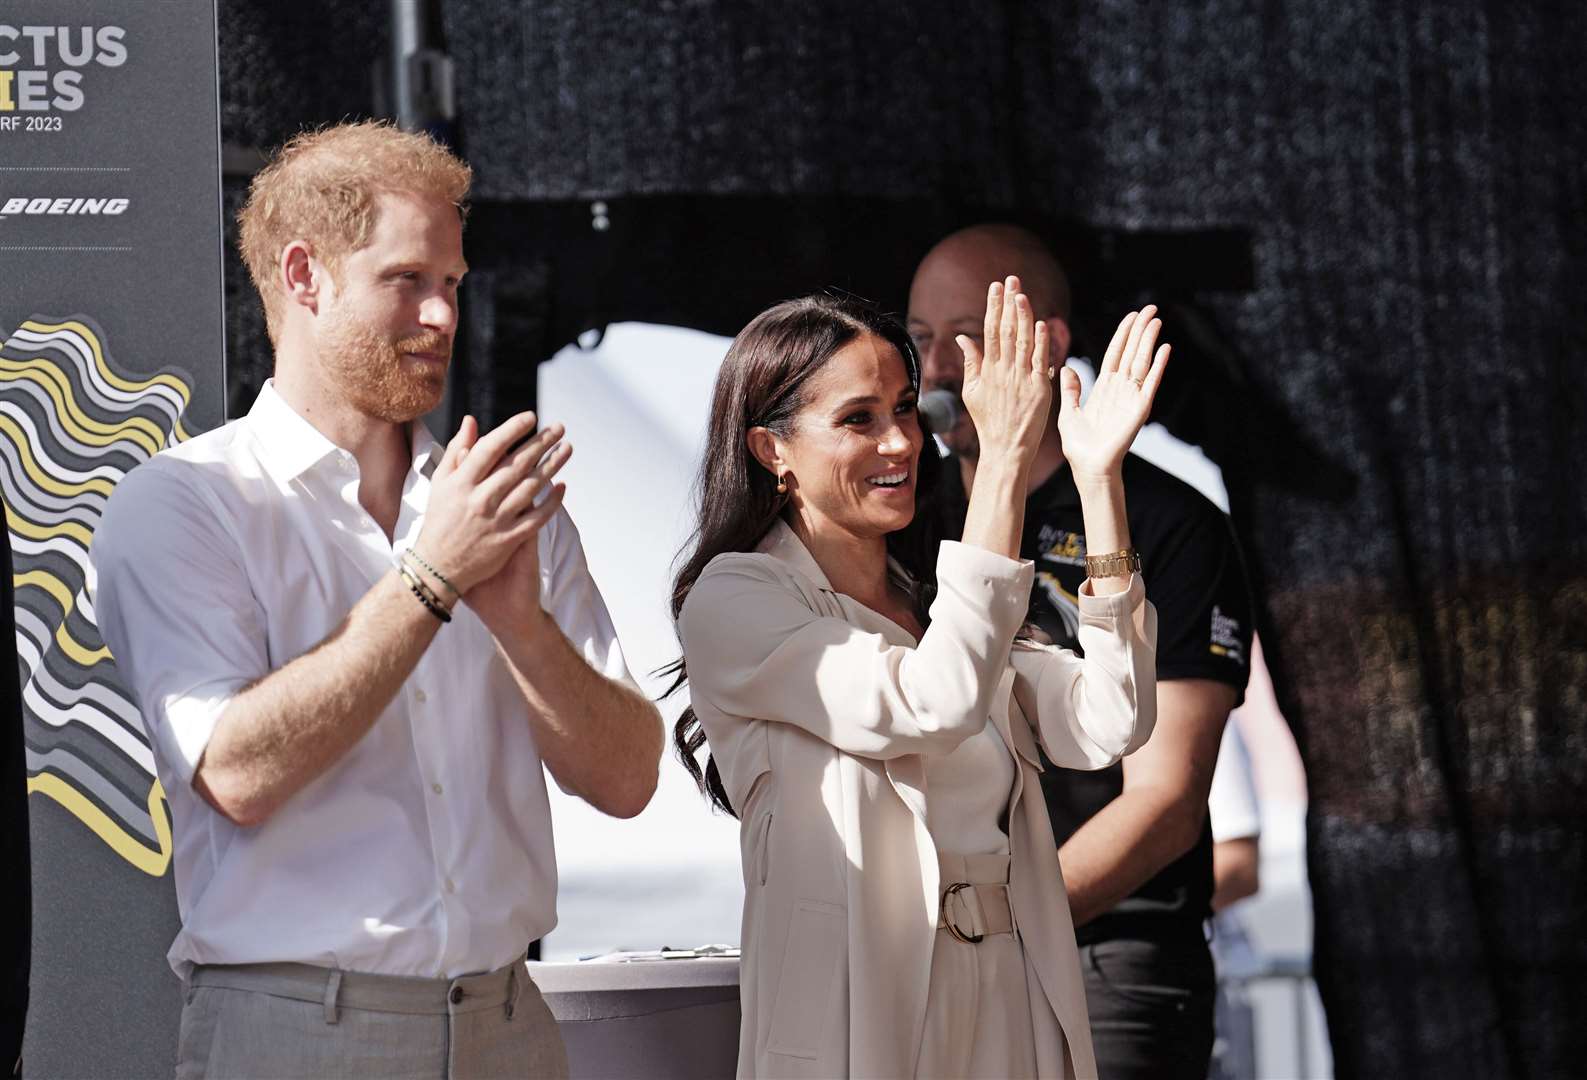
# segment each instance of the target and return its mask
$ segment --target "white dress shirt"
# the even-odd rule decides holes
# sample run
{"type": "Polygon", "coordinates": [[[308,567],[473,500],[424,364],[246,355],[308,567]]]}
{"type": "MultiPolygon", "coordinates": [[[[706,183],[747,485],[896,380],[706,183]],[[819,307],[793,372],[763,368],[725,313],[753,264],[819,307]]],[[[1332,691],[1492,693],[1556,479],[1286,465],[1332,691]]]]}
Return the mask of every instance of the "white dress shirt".
{"type": "MultiPolygon", "coordinates": [[[[236,693],[321,643],[418,535],[441,447],[418,422],[393,543],[358,502],[358,462],[297,414],[267,383],[247,416],[155,456],[120,482],[92,544],[98,626],[143,714],[173,818],[175,882],[182,925],[168,956],[183,976],[193,964],[293,961],[383,974],[448,977],[500,967],[554,927],[557,877],[545,781],[524,699],[482,622],[461,602],[373,726],[343,757],[254,828],[237,827],[211,808],[192,788],[193,773],[221,714],[236,693]]],[[[561,511],[540,533],[542,605],[596,672],[631,682],[606,608],[587,570],[577,530],[561,511]]]]}
{"type": "Polygon", "coordinates": [[[1249,754],[1236,724],[1232,720],[1225,724],[1219,752],[1209,790],[1208,803],[1209,820],[1214,843],[1259,837],[1261,830],[1261,818],[1249,754]]]}

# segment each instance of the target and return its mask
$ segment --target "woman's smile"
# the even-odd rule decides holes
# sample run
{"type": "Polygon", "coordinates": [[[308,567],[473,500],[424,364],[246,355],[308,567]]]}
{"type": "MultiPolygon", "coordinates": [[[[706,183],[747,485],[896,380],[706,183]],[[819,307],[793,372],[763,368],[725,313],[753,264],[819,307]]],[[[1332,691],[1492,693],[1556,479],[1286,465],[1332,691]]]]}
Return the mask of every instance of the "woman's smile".
{"type": "Polygon", "coordinates": [[[866,483],[870,486],[874,494],[888,498],[913,498],[914,490],[914,478],[910,469],[906,467],[898,467],[883,473],[867,477],[866,483]]]}

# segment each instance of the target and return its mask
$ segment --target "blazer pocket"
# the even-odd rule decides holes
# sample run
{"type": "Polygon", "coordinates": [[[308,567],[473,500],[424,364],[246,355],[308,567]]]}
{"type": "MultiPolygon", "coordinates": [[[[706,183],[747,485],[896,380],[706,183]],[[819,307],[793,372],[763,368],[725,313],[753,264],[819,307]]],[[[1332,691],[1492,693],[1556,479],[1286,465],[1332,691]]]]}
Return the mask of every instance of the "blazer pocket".
{"type": "Polygon", "coordinates": [[[804,899],[795,904],[779,974],[766,1053],[816,1059],[823,1048],[826,1024],[834,1004],[833,983],[839,971],[847,938],[847,914],[839,905],[804,899]]]}
{"type": "Polygon", "coordinates": [[[767,813],[758,830],[758,846],[755,854],[755,858],[751,865],[756,867],[760,886],[766,885],[769,876],[770,862],[769,846],[774,814],[767,813]]]}

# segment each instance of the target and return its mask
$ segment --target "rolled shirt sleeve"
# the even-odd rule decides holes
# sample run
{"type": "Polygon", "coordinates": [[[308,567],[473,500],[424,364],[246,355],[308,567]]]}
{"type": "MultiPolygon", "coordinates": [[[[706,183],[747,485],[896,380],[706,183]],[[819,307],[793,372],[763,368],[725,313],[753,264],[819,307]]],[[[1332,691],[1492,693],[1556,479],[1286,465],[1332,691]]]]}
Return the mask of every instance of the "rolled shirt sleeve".
{"type": "Polygon", "coordinates": [[[540,533],[541,605],[575,649],[593,669],[606,677],[637,688],[628,668],[613,624],[603,598],[590,574],[578,531],[567,511],[559,508],[540,533]]]}
{"type": "Polygon", "coordinates": [[[92,590],[97,623],[121,677],[137,702],[160,760],[184,783],[190,783],[220,717],[235,695],[270,671],[265,615],[251,589],[236,545],[225,526],[221,508],[157,458],[131,472],[117,486],[91,544],[92,590]]]}

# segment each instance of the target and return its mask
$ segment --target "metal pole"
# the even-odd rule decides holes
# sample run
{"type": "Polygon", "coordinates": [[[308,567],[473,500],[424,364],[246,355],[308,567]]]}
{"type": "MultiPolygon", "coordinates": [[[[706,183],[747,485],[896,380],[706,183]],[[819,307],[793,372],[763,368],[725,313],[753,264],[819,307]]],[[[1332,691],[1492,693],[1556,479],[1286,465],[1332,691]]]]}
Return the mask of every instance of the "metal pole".
{"type": "Polygon", "coordinates": [[[388,108],[391,116],[403,130],[427,133],[444,144],[454,145],[456,108],[453,63],[445,53],[438,0],[390,0],[390,38],[387,64],[390,93],[388,108]]]}
{"type": "Polygon", "coordinates": [[[1299,1054],[1300,1076],[1310,1076],[1309,1050],[1307,1037],[1308,989],[1310,984],[1307,979],[1298,978],[1291,981],[1294,988],[1296,1035],[1296,1041],[1299,1054]]]}

